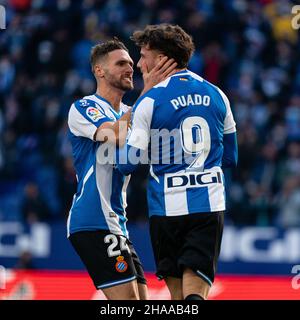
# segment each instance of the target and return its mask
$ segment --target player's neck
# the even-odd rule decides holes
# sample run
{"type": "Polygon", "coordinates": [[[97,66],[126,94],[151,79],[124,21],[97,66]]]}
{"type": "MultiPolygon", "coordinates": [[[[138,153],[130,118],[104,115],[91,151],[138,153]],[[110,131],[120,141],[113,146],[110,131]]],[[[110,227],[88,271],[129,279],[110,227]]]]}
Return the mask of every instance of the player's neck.
{"type": "Polygon", "coordinates": [[[96,93],[109,102],[114,110],[118,113],[120,109],[120,105],[124,94],[124,92],[120,90],[112,90],[111,88],[98,86],[97,89],[96,93]]]}

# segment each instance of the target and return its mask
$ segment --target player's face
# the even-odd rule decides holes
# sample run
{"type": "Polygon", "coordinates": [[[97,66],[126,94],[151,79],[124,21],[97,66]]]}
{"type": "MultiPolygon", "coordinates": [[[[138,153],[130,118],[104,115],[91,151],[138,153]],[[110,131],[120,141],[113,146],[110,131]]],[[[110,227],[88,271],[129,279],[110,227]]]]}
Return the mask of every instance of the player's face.
{"type": "Polygon", "coordinates": [[[120,49],[108,53],[108,56],[103,65],[103,74],[102,78],[104,78],[110,86],[125,91],[133,89],[133,62],[129,55],[127,51],[120,49]]]}
{"type": "Polygon", "coordinates": [[[150,49],[148,45],[146,46],[141,47],[140,56],[140,58],[138,62],[137,67],[140,68],[140,69],[142,73],[146,72],[150,72],[153,69],[163,56],[161,53],[156,50],[154,50],[150,49]]]}

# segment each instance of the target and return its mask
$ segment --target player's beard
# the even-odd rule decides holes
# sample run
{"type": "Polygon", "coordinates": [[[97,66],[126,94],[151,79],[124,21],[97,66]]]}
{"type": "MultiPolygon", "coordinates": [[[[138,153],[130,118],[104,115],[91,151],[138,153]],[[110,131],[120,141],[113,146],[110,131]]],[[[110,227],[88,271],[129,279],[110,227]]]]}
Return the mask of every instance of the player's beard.
{"type": "Polygon", "coordinates": [[[127,91],[133,89],[133,85],[132,81],[128,81],[128,80],[124,78],[127,77],[123,75],[118,78],[108,72],[106,72],[106,79],[111,87],[113,87],[123,91],[127,91]]]}

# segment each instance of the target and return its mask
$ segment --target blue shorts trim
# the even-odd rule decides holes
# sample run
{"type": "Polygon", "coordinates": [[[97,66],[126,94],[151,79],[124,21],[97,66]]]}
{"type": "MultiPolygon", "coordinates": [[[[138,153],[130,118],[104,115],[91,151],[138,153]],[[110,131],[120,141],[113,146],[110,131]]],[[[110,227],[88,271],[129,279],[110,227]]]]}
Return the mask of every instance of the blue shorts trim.
{"type": "Polygon", "coordinates": [[[97,286],[97,289],[104,289],[110,287],[111,287],[122,284],[129,282],[137,278],[136,276],[132,276],[134,277],[127,278],[122,280],[116,281],[105,283],[101,285],[97,286]]]}
{"type": "Polygon", "coordinates": [[[212,282],[208,277],[198,270],[196,272],[198,276],[199,276],[204,280],[211,286],[212,286],[212,282]]]}

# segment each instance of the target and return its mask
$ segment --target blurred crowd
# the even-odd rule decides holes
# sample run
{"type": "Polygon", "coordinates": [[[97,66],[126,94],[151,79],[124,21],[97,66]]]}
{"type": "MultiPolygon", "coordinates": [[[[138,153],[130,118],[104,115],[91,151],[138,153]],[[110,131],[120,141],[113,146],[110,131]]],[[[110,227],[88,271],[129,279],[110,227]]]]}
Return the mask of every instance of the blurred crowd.
{"type": "MultiPolygon", "coordinates": [[[[0,220],[22,220],[26,223],[66,219],[76,188],[76,180],[72,163],[72,155],[67,135],[67,116],[69,107],[73,101],[95,91],[95,81],[90,70],[89,57],[91,46],[117,35],[128,47],[132,57],[137,63],[140,52],[129,39],[133,31],[146,25],[166,22],[180,25],[194,38],[196,50],[188,68],[220,87],[229,97],[237,124],[239,149],[239,161],[238,170],[226,172],[228,187],[228,210],[227,223],[238,225],[249,225],[291,227],[300,226],[300,42],[299,31],[292,28],[292,7],[296,2],[285,0],[192,0],[188,1],[176,0],[105,0],[12,0],[5,3],[7,28],[0,31],[0,220]]],[[[146,193],[147,167],[142,166],[133,178],[128,190],[128,216],[131,221],[144,221],[147,216],[146,193]]],[[[141,74],[137,69],[134,76],[135,89],[126,94],[124,101],[128,104],[133,104],[143,86],[141,74]]]]}

